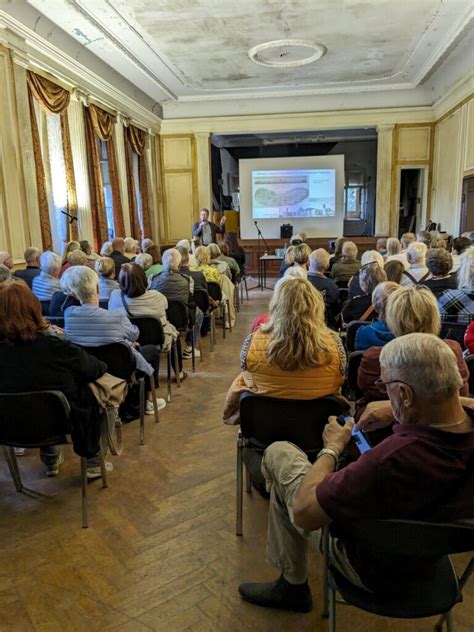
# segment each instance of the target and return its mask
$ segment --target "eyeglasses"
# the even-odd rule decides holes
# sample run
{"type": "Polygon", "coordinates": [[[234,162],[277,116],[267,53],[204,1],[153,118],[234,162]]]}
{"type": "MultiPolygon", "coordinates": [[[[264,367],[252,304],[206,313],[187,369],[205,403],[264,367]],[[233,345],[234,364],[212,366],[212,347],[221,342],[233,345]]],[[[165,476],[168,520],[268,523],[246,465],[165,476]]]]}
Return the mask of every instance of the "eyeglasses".
{"type": "Polygon", "coordinates": [[[375,382],[374,384],[381,392],[386,394],[387,392],[387,385],[395,383],[400,383],[405,385],[408,386],[413,389],[413,387],[409,384],[401,380],[398,380],[384,381],[380,378],[378,378],[375,382]]]}

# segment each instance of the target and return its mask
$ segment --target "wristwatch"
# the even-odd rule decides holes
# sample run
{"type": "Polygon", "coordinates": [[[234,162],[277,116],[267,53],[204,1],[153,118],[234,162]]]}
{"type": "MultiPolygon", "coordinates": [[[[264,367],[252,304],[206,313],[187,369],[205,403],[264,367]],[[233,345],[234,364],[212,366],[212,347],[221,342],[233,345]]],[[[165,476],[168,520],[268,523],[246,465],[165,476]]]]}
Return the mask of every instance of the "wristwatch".
{"type": "Polygon", "coordinates": [[[332,457],[336,466],[337,466],[339,455],[336,451],[331,448],[323,448],[317,455],[317,459],[318,459],[323,455],[328,455],[332,457]]]}

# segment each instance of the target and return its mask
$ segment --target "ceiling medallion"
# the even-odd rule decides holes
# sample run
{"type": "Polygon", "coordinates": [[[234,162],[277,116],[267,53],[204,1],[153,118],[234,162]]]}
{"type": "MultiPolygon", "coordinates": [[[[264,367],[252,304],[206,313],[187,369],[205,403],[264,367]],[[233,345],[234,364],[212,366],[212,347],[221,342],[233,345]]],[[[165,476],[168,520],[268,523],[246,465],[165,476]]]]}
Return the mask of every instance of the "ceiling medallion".
{"type": "Polygon", "coordinates": [[[302,66],[319,60],[327,51],[326,47],[321,44],[306,40],[294,39],[281,39],[260,44],[250,49],[248,53],[249,58],[256,64],[268,67],[283,68],[302,66]]]}

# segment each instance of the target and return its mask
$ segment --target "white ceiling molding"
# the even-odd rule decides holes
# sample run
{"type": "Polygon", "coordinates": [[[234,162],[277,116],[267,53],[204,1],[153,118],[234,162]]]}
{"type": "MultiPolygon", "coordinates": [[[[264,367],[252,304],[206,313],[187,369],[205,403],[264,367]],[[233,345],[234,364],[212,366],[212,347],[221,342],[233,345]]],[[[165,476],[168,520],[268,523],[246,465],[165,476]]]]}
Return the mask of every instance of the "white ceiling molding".
{"type": "Polygon", "coordinates": [[[357,13],[364,9],[354,0],[335,0],[331,3],[322,3],[320,10],[309,0],[304,1],[292,12],[284,8],[273,14],[267,6],[255,4],[254,0],[240,0],[239,5],[227,0],[216,4],[214,0],[188,1],[177,4],[171,0],[163,0],[158,4],[150,0],[56,0],[27,0],[88,49],[98,55],[124,76],[130,77],[141,90],[160,101],[188,102],[306,96],[383,91],[414,90],[461,34],[469,28],[474,11],[471,0],[433,0],[422,3],[394,3],[390,0],[381,0],[369,6],[372,21],[366,23],[357,13]],[[247,57],[246,37],[257,37],[263,29],[252,30],[250,15],[258,27],[259,11],[268,18],[265,33],[276,31],[285,25],[285,12],[291,14],[286,21],[302,30],[312,28],[311,20],[318,18],[318,42],[326,46],[325,37],[332,43],[319,67],[334,70],[318,81],[314,81],[314,74],[285,75],[284,81],[270,69],[262,71],[261,82],[255,82],[240,69],[247,57]],[[218,30],[223,24],[231,31],[243,25],[235,38],[227,38],[218,30]],[[337,36],[339,27],[349,34],[341,48],[337,36]],[[332,76],[340,74],[341,78],[333,81],[332,76]],[[328,18],[339,17],[334,23],[328,18]],[[410,31],[404,41],[404,31],[410,31]],[[227,70],[232,76],[222,76],[227,70]]]}
{"type": "Polygon", "coordinates": [[[37,68],[56,77],[72,89],[77,87],[80,92],[89,95],[94,95],[94,100],[112,110],[122,109],[127,111],[128,115],[144,126],[159,129],[161,118],[143,107],[136,101],[100,77],[53,45],[4,11],[0,9],[0,39],[13,50],[13,55],[19,55],[28,60],[28,67],[32,69],[37,68]],[[78,79],[77,86],[73,79],[78,79]],[[24,46],[23,51],[19,46],[24,46]]]}

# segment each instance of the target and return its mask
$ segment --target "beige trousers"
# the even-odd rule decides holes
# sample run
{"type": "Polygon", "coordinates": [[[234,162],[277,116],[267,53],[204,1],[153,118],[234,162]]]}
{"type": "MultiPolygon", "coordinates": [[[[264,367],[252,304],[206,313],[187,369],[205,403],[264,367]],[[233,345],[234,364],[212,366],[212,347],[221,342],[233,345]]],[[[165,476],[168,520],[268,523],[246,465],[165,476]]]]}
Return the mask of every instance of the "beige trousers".
{"type": "MultiPolygon", "coordinates": [[[[308,543],[321,552],[321,530],[307,532],[294,524],[293,517],[293,506],[296,493],[300,484],[311,465],[305,453],[296,446],[288,442],[275,442],[266,449],[262,463],[262,470],[270,496],[267,539],[267,560],[282,572],[287,580],[293,583],[303,583],[307,578],[307,549],[308,543]]],[[[355,570],[351,566],[342,542],[336,538],[330,538],[330,546],[329,553],[331,564],[355,585],[365,588],[355,570]]]]}

